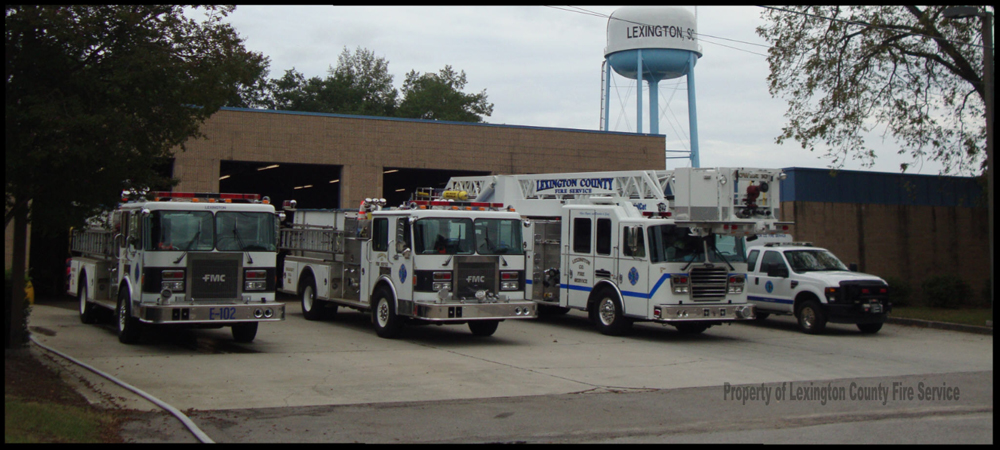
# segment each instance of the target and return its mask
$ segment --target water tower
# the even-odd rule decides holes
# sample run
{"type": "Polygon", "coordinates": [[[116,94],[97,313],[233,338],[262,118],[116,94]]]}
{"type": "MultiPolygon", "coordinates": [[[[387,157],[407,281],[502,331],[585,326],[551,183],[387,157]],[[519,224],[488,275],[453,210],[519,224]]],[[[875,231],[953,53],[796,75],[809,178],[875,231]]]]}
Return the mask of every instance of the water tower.
{"type": "Polygon", "coordinates": [[[699,167],[694,75],[694,65],[702,55],[698,40],[696,19],[692,12],[680,7],[636,6],[617,9],[609,18],[607,29],[607,45],[605,49],[604,128],[607,132],[609,125],[610,89],[611,69],[623,77],[637,80],[637,132],[642,133],[642,82],[647,80],[649,87],[649,111],[650,133],[659,134],[658,81],[686,76],[688,95],[692,167],[699,167]]]}

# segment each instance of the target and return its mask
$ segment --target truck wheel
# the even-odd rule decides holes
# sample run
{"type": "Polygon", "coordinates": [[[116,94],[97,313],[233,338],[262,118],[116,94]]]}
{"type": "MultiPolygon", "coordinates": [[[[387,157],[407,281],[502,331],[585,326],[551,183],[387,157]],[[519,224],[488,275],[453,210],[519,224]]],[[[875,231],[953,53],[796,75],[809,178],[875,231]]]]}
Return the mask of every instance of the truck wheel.
{"type": "Polygon", "coordinates": [[[371,310],[372,316],[372,320],[375,326],[376,332],[379,337],[390,339],[398,337],[401,331],[402,326],[402,322],[400,317],[396,315],[394,302],[392,295],[386,288],[382,287],[375,291],[372,302],[373,306],[371,310]]]}
{"type": "Polygon", "coordinates": [[[762,312],[757,311],[755,316],[755,320],[759,322],[759,321],[763,321],[767,319],[770,315],[770,313],[762,312]]]}
{"type": "Polygon", "coordinates": [[[703,332],[709,328],[709,325],[697,323],[678,323],[674,325],[681,334],[699,334],[703,332]]]}
{"type": "Polygon", "coordinates": [[[232,326],[232,333],[235,341],[241,343],[249,343],[253,341],[257,333],[259,324],[258,322],[247,322],[245,323],[237,323],[232,326]]]}
{"type": "Polygon", "coordinates": [[[305,280],[303,280],[304,285],[301,290],[301,303],[303,316],[308,320],[319,320],[323,318],[323,302],[315,298],[315,285],[312,276],[307,276],[305,280]]]}
{"type": "Polygon", "coordinates": [[[472,333],[476,336],[492,336],[498,328],[499,320],[487,320],[483,321],[470,321],[468,325],[472,333]]]}
{"type": "Polygon", "coordinates": [[[878,332],[882,327],[884,323],[868,323],[864,324],[856,324],[862,334],[874,334],[878,332]]]}
{"type": "MultiPolygon", "coordinates": [[[[95,307],[88,302],[87,301],[87,288],[83,278],[78,289],[79,310],[81,322],[85,324],[92,324],[97,322],[95,307]]],[[[81,276],[86,277],[85,272],[81,276]]]]}
{"type": "Polygon", "coordinates": [[[133,344],[139,341],[141,329],[141,324],[136,318],[132,317],[131,310],[131,302],[127,291],[119,294],[117,309],[117,330],[119,341],[125,344],[133,344]]]}
{"type": "Polygon", "coordinates": [[[797,317],[800,328],[807,334],[819,334],[825,329],[827,318],[820,305],[816,300],[806,300],[798,310],[797,317]]]}
{"type": "Polygon", "coordinates": [[[633,322],[629,319],[624,317],[621,302],[614,293],[609,290],[605,289],[599,292],[595,311],[596,323],[600,332],[605,335],[618,336],[623,334],[628,331],[633,322]]]}

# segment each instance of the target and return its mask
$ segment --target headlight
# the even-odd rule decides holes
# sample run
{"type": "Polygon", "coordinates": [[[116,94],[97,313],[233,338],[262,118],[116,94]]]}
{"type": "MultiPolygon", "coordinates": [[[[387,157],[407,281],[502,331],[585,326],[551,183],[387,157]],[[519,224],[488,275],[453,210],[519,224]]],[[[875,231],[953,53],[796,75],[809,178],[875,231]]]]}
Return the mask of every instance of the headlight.
{"type": "Polygon", "coordinates": [[[266,289],[266,277],[267,273],[266,270],[246,270],[244,278],[245,282],[244,290],[249,291],[257,291],[266,289]]]}
{"type": "Polygon", "coordinates": [[[502,281],[501,284],[501,290],[508,291],[517,290],[520,284],[516,281],[502,281]]]}

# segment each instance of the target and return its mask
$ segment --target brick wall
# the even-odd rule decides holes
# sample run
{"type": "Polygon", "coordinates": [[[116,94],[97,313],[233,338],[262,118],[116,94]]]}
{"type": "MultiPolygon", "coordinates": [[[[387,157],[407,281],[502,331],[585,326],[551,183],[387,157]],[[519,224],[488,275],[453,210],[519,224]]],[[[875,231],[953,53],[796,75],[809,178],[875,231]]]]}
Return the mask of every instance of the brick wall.
{"type": "Polygon", "coordinates": [[[982,207],[892,205],[796,201],[782,203],[782,220],[795,221],[790,233],[798,241],[807,241],[830,250],[846,263],[858,263],[859,270],[884,277],[892,277],[909,282],[915,296],[920,297],[920,282],[930,276],[944,274],[959,276],[969,284],[975,296],[979,297],[989,275],[988,210],[982,207]]]}
{"type": "Polygon", "coordinates": [[[651,169],[664,169],[664,136],[476,124],[463,124],[311,114],[302,114],[229,109],[218,112],[201,127],[207,138],[189,141],[185,152],[177,151],[173,175],[182,181],[175,189],[181,191],[218,192],[220,160],[339,165],[343,166],[340,205],[356,204],[374,192],[382,192],[383,167],[489,171],[496,174],[651,169]]]}

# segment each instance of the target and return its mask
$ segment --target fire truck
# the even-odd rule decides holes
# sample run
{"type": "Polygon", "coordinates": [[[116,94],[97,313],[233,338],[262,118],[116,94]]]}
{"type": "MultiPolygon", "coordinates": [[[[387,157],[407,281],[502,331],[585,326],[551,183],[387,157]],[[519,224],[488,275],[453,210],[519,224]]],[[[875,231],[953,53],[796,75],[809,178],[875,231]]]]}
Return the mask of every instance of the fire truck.
{"type": "Polygon", "coordinates": [[[681,333],[701,333],[711,326],[754,317],[754,306],[748,302],[745,290],[747,267],[742,237],[786,231],[790,223],[778,221],[780,201],[777,181],[785,177],[781,170],[738,168],[680,168],[672,170],[477,176],[451,178],[444,189],[480,202],[503,202],[530,222],[526,249],[529,272],[529,298],[538,304],[541,312],[565,313],[571,309],[584,310],[603,334],[618,335],[626,333],[634,321],[651,321],[675,326],[681,333]]]}
{"type": "Polygon", "coordinates": [[[67,291],[79,300],[79,316],[83,323],[96,323],[99,307],[115,311],[118,337],[123,344],[138,342],[142,328],[150,324],[176,326],[216,328],[230,325],[235,341],[247,343],[254,340],[260,322],[284,321],[284,305],[275,299],[278,216],[273,206],[255,194],[152,192],[148,201],[146,195],[127,198],[115,209],[90,219],[85,227],[72,233],[67,291]]]}
{"type": "Polygon", "coordinates": [[[358,210],[326,209],[296,209],[292,200],[284,210],[292,215],[292,222],[280,230],[280,248],[284,254],[281,292],[300,296],[304,316],[308,321],[333,317],[340,306],[370,313],[377,335],[384,338],[398,338],[404,324],[467,324],[475,336],[491,336],[501,321],[508,319],[527,319],[537,317],[535,303],[525,299],[525,245],[522,238],[523,222],[518,214],[502,210],[504,205],[431,199],[423,195],[401,207],[386,208],[384,199],[365,199],[358,210]]]}

